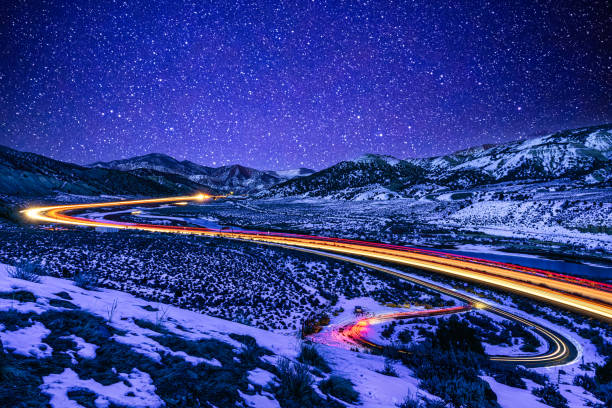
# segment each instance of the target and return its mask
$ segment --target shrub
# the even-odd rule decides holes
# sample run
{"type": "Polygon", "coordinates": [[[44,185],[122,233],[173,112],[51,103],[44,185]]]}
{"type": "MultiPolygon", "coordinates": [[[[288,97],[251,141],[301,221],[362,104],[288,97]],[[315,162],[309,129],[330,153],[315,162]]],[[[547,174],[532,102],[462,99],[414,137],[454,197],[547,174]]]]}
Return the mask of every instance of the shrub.
{"type": "Polygon", "coordinates": [[[0,293],[0,298],[9,299],[14,300],[20,302],[36,302],[36,298],[31,292],[23,290],[16,290],[18,291],[10,292],[0,293]]]}
{"type": "Polygon", "coordinates": [[[161,334],[167,334],[168,330],[162,325],[153,322],[149,320],[136,318],[134,321],[135,324],[142,328],[157,332],[161,334]]]}
{"type": "Polygon", "coordinates": [[[63,299],[68,300],[72,300],[72,298],[69,293],[68,293],[65,291],[60,291],[62,292],[55,293],[55,295],[63,299]]]}
{"type": "Polygon", "coordinates": [[[97,283],[98,279],[96,273],[92,271],[81,271],[74,275],[73,280],[75,285],[81,288],[86,289],[92,289],[97,287],[97,283]]]}
{"type": "Polygon", "coordinates": [[[242,363],[253,367],[257,365],[264,366],[268,363],[263,363],[259,358],[265,355],[273,355],[270,351],[263,347],[259,346],[254,338],[250,336],[232,333],[229,336],[233,339],[242,343],[243,344],[241,352],[239,356],[242,363]]]}
{"type": "Polygon", "coordinates": [[[452,406],[458,408],[467,406],[488,407],[498,407],[496,401],[497,397],[486,382],[476,378],[472,379],[465,377],[451,377],[434,375],[421,381],[420,386],[449,402],[452,406]]]}
{"type": "Polygon", "coordinates": [[[388,359],[395,360],[400,360],[402,356],[405,351],[404,347],[396,343],[384,345],[381,349],[372,350],[372,351],[383,356],[388,359]]]}
{"type": "Polygon", "coordinates": [[[476,330],[470,327],[466,322],[460,321],[456,315],[452,315],[448,320],[440,320],[435,336],[433,336],[432,341],[435,347],[445,350],[458,350],[474,352],[480,354],[484,354],[484,349],[477,335],[476,330]]]}
{"type": "Polygon", "coordinates": [[[385,364],[383,370],[377,370],[378,373],[385,375],[394,377],[398,377],[398,375],[392,364],[391,360],[385,360],[385,364]]]}
{"type": "Polygon", "coordinates": [[[8,271],[9,277],[28,281],[36,283],[40,283],[41,281],[40,277],[45,274],[43,269],[40,264],[26,261],[22,261],[11,267],[10,266],[8,271]]]}
{"type": "Polygon", "coordinates": [[[424,408],[447,408],[447,404],[443,401],[438,399],[439,400],[425,400],[424,403],[424,408]]]}
{"type": "Polygon", "coordinates": [[[597,384],[594,378],[587,375],[578,375],[573,379],[573,384],[581,387],[587,391],[593,393],[596,388],[597,388],[597,384]]]}
{"type": "Polygon", "coordinates": [[[79,388],[69,390],[66,394],[70,400],[72,400],[76,402],[80,405],[84,407],[96,407],[95,401],[99,395],[87,389],[79,388]]]}
{"type": "Polygon", "coordinates": [[[66,300],[60,299],[50,299],[49,301],[49,305],[55,307],[65,308],[70,309],[79,309],[79,307],[71,302],[66,300]]]}
{"type": "Polygon", "coordinates": [[[214,358],[220,361],[221,363],[231,361],[233,360],[234,356],[233,348],[227,344],[215,339],[208,339],[188,340],[172,334],[164,334],[166,335],[151,337],[163,346],[168,348],[176,352],[182,351],[189,355],[207,359],[212,359],[214,358]]]}
{"type": "Polygon", "coordinates": [[[522,372],[518,368],[514,367],[510,367],[504,366],[500,364],[496,368],[496,373],[493,374],[493,378],[498,382],[515,388],[527,389],[526,384],[523,379],[522,372]]]}
{"type": "Polygon", "coordinates": [[[396,325],[397,325],[396,321],[393,321],[382,330],[381,335],[382,337],[387,338],[387,339],[391,337],[395,331],[396,325]]]}
{"type": "Polygon", "coordinates": [[[40,392],[40,387],[42,383],[41,377],[32,372],[32,367],[37,367],[39,363],[36,358],[19,356],[18,358],[10,353],[5,353],[0,339],[0,406],[5,407],[30,407],[35,408],[48,406],[49,398],[40,392]]]}
{"type": "Polygon", "coordinates": [[[322,356],[321,356],[316,348],[313,344],[306,343],[302,343],[301,348],[300,354],[297,361],[310,365],[319,369],[327,373],[332,372],[329,366],[322,356]]]}
{"type": "Polygon", "coordinates": [[[319,388],[323,393],[328,394],[347,402],[354,403],[359,402],[359,393],[353,389],[353,383],[349,380],[338,376],[332,375],[327,379],[323,381],[319,384],[319,388]]]}
{"type": "MultiPolygon", "coordinates": [[[[587,391],[590,392],[603,402],[605,407],[612,407],[612,382],[606,383],[602,383],[598,381],[597,375],[593,377],[586,375],[579,375],[575,377],[573,382],[574,384],[583,388],[587,391]]],[[[599,369],[603,366],[598,366],[599,369]]],[[[601,376],[601,370],[599,370],[600,374],[601,376]]],[[[605,373],[604,378],[605,380],[605,373]]]]}
{"type": "Polygon", "coordinates": [[[418,397],[419,396],[413,396],[412,394],[408,394],[403,402],[397,405],[398,408],[423,408],[423,405],[421,401],[418,397]]]}
{"type": "Polygon", "coordinates": [[[0,311],[0,321],[4,327],[5,330],[10,331],[14,331],[23,328],[32,326],[34,324],[31,318],[35,315],[32,313],[20,313],[15,309],[10,309],[5,311],[0,311]]]}
{"type": "Polygon", "coordinates": [[[597,365],[596,372],[595,376],[598,383],[602,384],[606,384],[612,382],[612,357],[608,357],[608,358],[604,365],[597,365]]]}
{"type": "Polygon", "coordinates": [[[560,394],[558,387],[553,384],[549,383],[543,387],[537,388],[532,391],[534,395],[538,396],[542,402],[555,408],[568,408],[568,403],[567,399],[560,394]]]}
{"type": "Polygon", "coordinates": [[[312,389],[313,379],[305,365],[292,363],[287,358],[281,358],[277,364],[278,376],[280,384],[277,390],[277,395],[281,401],[286,401],[288,406],[308,406],[312,400],[316,400],[316,395],[312,389]]]}
{"type": "Polygon", "coordinates": [[[405,329],[401,331],[400,331],[398,335],[398,340],[403,343],[406,344],[411,342],[412,340],[412,331],[409,329],[405,329]]]}
{"type": "Polygon", "coordinates": [[[328,325],[330,321],[330,317],[324,313],[319,315],[308,317],[302,324],[301,332],[302,338],[311,334],[318,333],[322,327],[328,325]]]}

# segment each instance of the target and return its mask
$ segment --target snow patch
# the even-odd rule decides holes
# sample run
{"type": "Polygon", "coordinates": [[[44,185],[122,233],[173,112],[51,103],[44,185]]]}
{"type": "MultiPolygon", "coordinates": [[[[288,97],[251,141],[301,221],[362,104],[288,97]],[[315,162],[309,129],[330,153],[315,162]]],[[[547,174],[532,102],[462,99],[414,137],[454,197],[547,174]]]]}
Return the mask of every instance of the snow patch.
{"type": "Polygon", "coordinates": [[[118,405],[136,408],[156,408],[164,405],[163,401],[155,394],[155,387],[149,375],[136,369],[128,374],[119,374],[120,379],[127,381],[132,386],[127,386],[124,381],[105,386],[91,379],[83,380],[70,368],[66,368],[61,374],[52,374],[43,378],[43,383],[40,390],[51,397],[51,405],[55,408],[82,408],[79,404],[69,398],[67,394],[70,390],[85,389],[98,394],[95,404],[99,407],[106,407],[113,403],[118,405]]]}

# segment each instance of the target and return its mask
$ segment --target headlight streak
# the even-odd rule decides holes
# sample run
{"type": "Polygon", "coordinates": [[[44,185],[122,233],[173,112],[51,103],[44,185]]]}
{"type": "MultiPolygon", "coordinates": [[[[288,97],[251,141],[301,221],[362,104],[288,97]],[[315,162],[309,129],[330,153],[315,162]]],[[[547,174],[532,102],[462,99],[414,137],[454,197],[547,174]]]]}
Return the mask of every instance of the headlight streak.
{"type": "MultiPolygon", "coordinates": [[[[512,265],[434,251],[363,241],[295,234],[254,231],[240,231],[123,222],[90,219],[65,214],[74,211],[96,208],[188,202],[222,198],[227,196],[214,196],[200,193],[192,196],[65,205],[29,208],[21,212],[32,221],[81,226],[140,230],[157,232],[191,234],[242,240],[315,252],[322,251],[345,255],[358,256],[422,269],[516,293],[582,313],[612,323],[612,286],[592,281],[512,265]]],[[[563,340],[540,326],[539,330],[552,342],[558,356],[567,355],[567,348],[563,340]]],[[[538,357],[518,357],[492,356],[493,361],[537,361],[538,357]]],[[[508,313],[471,299],[471,304],[502,315],[508,313]]],[[[529,326],[537,327],[534,323],[523,319],[529,326]]],[[[514,321],[522,319],[512,314],[514,321]]],[[[548,361],[553,356],[541,356],[548,361]]],[[[403,274],[391,273],[398,276],[403,274]]]]}

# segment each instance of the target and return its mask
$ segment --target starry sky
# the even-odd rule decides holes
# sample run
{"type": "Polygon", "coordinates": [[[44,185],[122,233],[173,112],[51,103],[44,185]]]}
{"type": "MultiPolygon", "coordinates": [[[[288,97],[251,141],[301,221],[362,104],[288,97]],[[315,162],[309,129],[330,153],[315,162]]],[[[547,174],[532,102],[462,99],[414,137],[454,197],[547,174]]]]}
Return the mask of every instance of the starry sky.
{"type": "Polygon", "coordinates": [[[561,129],[612,121],[612,12],[607,0],[411,1],[219,1],[207,1],[3,0],[0,5],[0,144],[82,164],[157,152],[211,166],[238,163],[262,169],[320,168],[369,152],[393,155],[402,158],[440,155],[478,144],[504,142],[561,129]]]}

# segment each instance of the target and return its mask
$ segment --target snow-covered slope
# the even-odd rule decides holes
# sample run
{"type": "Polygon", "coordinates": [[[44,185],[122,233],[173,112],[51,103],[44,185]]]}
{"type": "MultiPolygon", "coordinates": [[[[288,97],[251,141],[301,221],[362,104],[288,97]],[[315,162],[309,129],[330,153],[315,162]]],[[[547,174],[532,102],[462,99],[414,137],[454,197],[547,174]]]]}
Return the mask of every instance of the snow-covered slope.
{"type": "Polygon", "coordinates": [[[434,159],[435,165],[431,167],[432,173],[430,177],[437,178],[451,182],[453,178],[468,172],[478,173],[496,182],[522,180],[547,180],[567,177],[577,179],[599,169],[610,168],[610,163],[612,126],[607,125],[598,127],[570,130],[523,141],[514,142],[477,150],[459,152],[441,159],[434,159]],[[447,163],[445,168],[440,162],[447,163]]]}
{"type": "Polygon", "coordinates": [[[149,169],[167,173],[171,173],[183,175],[205,174],[215,169],[209,167],[201,166],[186,160],[184,161],[179,161],[165,154],[154,153],[141,156],[107,162],[97,162],[88,166],[93,167],[108,168],[127,171],[138,169],[149,169]]]}
{"type": "MultiPolygon", "coordinates": [[[[19,373],[20,377],[2,377],[18,391],[16,396],[0,393],[0,406],[44,406],[47,401],[55,408],[78,408],[85,406],[161,407],[168,406],[264,407],[297,406],[280,392],[279,362],[284,359],[295,362],[300,346],[298,339],[163,304],[150,302],[119,291],[100,289],[93,291],[76,287],[71,281],[43,276],[41,284],[8,277],[6,265],[0,264],[0,365],[4,373],[19,373]],[[17,405],[2,405],[11,400],[17,405]]],[[[418,381],[400,366],[401,378],[389,377],[376,372],[384,367],[384,358],[320,345],[319,349],[332,368],[332,373],[350,379],[360,393],[360,407],[371,408],[391,407],[402,401],[407,394],[434,397],[418,388],[418,381]]],[[[305,392],[312,392],[315,397],[307,406],[330,407],[356,406],[327,396],[319,390],[317,384],[330,375],[317,370],[318,376],[305,392]]]]}
{"type": "Polygon", "coordinates": [[[444,156],[430,158],[401,160],[390,156],[366,154],[353,161],[345,161],[306,177],[288,181],[272,187],[267,195],[276,196],[302,195],[336,197],[340,194],[350,198],[361,196],[369,189],[378,189],[382,186],[394,192],[402,192],[420,183],[456,189],[506,182],[534,182],[567,179],[574,183],[606,186],[612,182],[612,125],[608,124],[559,132],[541,137],[498,145],[486,145],[472,148],[444,156]]]}
{"type": "Polygon", "coordinates": [[[299,168],[295,169],[284,170],[272,171],[268,171],[268,173],[272,173],[283,179],[291,179],[297,177],[301,177],[309,175],[314,173],[314,170],[306,168],[299,168]]]}

